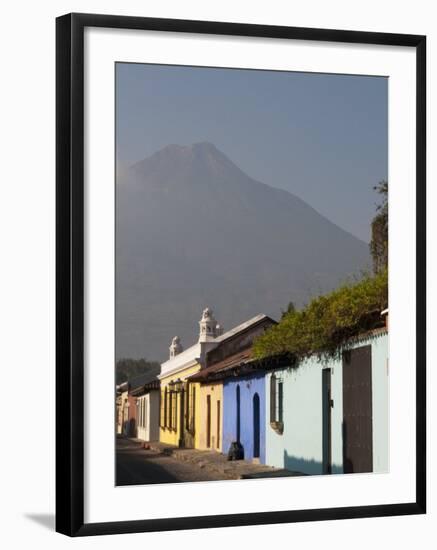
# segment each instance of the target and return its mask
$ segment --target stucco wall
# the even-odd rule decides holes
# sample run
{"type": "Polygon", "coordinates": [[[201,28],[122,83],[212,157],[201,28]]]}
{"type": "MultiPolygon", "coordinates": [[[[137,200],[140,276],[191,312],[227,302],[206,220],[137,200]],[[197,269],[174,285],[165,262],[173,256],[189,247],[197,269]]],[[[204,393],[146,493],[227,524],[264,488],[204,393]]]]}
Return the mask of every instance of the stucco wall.
{"type": "Polygon", "coordinates": [[[237,411],[236,390],[238,385],[240,388],[240,441],[244,448],[245,459],[249,460],[253,459],[254,445],[253,406],[253,401],[255,393],[259,395],[260,403],[260,462],[264,464],[266,459],[265,450],[265,426],[266,418],[265,413],[266,409],[265,400],[265,373],[248,377],[225,380],[223,387],[223,399],[224,403],[223,414],[223,431],[222,448],[224,453],[227,453],[232,442],[237,440],[237,411]]]}
{"type": "Polygon", "coordinates": [[[147,441],[157,441],[159,438],[159,407],[160,399],[158,390],[154,390],[138,398],[138,402],[143,401],[145,402],[145,424],[143,427],[140,423],[140,417],[138,417],[138,407],[137,410],[137,437],[142,440],[147,441]]]}
{"type": "Polygon", "coordinates": [[[149,404],[148,395],[144,395],[137,398],[137,438],[144,441],[148,441],[148,431],[147,427],[149,416],[149,404]],[[142,404],[144,402],[145,410],[144,419],[145,423],[143,427],[143,420],[141,412],[142,404]]]}
{"type": "Polygon", "coordinates": [[[372,411],[373,415],[373,468],[375,472],[389,472],[389,466],[389,402],[389,347],[388,334],[387,335],[374,339],[372,347],[372,381],[373,403],[372,411]]]}
{"type": "MultiPolygon", "coordinates": [[[[283,369],[275,373],[283,378],[284,403],[283,408],[284,428],[281,436],[270,427],[269,418],[266,418],[266,462],[270,465],[311,474],[323,474],[323,422],[322,399],[322,368],[331,368],[331,395],[334,405],[331,410],[331,449],[332,473],[343,473],[343,444],[342,433],[343,411],[343,390],[342,363],[341,359],[320,363],[314,357],[303,361],[297,369],[283,369]]],[[[372,407],[373,429],[373,472],[388,472],[388,336],[384,333],[360,341],[349,347],[354,348],[367,345],[372,345],[372,407]]],[[[266,375],[265,396],[266,411],[270,410],[270,374],[266,375]]]]}
{"type": "Polygon", "coordinates": [[[222,451],[222,441],[223,427],[222,422],[223,400],[223,386],[221,382],[214,384],[206,384],[200,386],[200,394],[199,419],[197,426],[198,438],[196,442],[198,446],[195,448],[204,449],[208,449],[222,451]],[[209,448],[207,445],[207,397],[210,396],[211,404],[211,444],[209,448]],[[220,402],[220,415],[218,419],[218,402],[220,402]]]}
{"type": "MultiPolygon", "coordinates": [[[[268,464],[281,468],[312,474],[322,473],[322,400],[321,367],[310,361],[304,361],[297,369],[291,370],[283,369],[276,372],[276,376],[283,379],[283,434],[278,434],[270,425],[269,418],[266,418],[266,460],[268,464]]],[[[270,373],[266,378],[266,410],[270,411],[270,373]]]]}
{"type": "Polygon", "coordinates": [[[127,391],[122,393],[122,434],[126,436],[132,437],[136,437],[136,398],[132,397],[127,391]]]}

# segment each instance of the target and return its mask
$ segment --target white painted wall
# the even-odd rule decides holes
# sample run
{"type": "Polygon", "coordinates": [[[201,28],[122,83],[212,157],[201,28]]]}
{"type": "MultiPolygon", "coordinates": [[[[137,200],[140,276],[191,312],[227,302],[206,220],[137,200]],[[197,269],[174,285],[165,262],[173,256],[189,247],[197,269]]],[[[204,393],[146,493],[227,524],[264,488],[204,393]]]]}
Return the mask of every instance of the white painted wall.
{"type": "Polygon", "coordinates": [[[145,411],[144,418],[144,425],[143,420],[140,415],[140,406],[139,405],[137,420],[137,438],[146,441],[155,441],[159,440],[159,391],[154,390],[138,398],[138,404],[144,402],[145,411]]]}
{"type": "Polygon", "coordinates": [[[137,398],[137,438],[144,441],[148,441],[148,432],[147,425],[149,414],[148,410],[149,404],[148,394],[147,394],[137,398]],[[143,425],[142,410],[144,406],[144,413],[145,419],[143,425]]]}
{"type": "Polygon", "coordinates": [[[373,468],[375,472],[387,472],[389,469],[389,460],[390,450],[386,445],[389,435],[389,409],[385,405],[389,397],[389,378],[390,374],[389,363],[389,352],[388,337],[378,338],[373,342],[372,349],[372,364],[373,420],[373,468]]]}

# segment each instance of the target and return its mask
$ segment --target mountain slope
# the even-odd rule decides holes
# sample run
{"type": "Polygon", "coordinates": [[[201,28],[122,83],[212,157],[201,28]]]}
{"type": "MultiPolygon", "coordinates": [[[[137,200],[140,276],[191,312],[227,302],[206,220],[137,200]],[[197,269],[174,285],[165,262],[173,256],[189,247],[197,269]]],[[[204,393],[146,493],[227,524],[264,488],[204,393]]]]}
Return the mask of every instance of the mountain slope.
{"type": "Polygon", "coordinates": [[[208,304],[215,311],[217,320],[227,329],[260,312],[277,317],[290,299],[299,305],[313,295],[334,287],[342,280],[368,266],[369,256],[367,245],[329,221],[296,196],[253,180],[211,144],[203,143],[187,147],[171,145],[133,166],[118,179],[116,208],[117,300],[117,357],[146,357],[150,359],[164,359],[172,336],[179,335],[185,348],[197,338],[197,322],[204,307],[208,304]]]}

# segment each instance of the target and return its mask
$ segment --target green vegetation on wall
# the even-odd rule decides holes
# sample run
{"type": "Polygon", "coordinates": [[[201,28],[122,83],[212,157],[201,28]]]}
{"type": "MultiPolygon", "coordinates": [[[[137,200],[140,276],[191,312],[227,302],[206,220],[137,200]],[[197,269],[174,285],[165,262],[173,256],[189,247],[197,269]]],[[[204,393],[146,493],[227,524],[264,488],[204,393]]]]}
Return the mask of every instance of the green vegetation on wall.
{"type": "Polygon", "coordinates": [[[283,353],[291,353],[301,357],[315,354],[332,356],[339,353],[339,349],[346,341],[359,334],[383,325],[384,320],[381,316],[381,311],[388,307],[388,278],[387,269],[379,271],[375,276],[366,276],[356,284],[346,284],[328,294],[314,298],[304,309],[287,312],[278,324],[269,330],[256,340],[254,347],[255,356],[260,358],[283,353]]]}

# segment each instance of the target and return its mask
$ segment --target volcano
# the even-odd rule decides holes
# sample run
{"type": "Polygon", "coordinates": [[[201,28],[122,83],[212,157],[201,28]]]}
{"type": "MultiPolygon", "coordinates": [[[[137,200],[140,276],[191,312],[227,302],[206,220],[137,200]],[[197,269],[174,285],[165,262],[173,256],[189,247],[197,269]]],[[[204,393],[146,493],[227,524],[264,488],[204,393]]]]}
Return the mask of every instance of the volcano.
{"type": "Polygon", "coordinates": [[[248,176],[211,143],[199,143],[190,146],[170,145],[119,173],[116,188],[116,356],[160,360],[166,359],[172,336],[179,335],[184,347],[190,346],[198,337],[198,321],[204,307],[211,306],[218,321],[227,330],[260,312],[278,318],[291,300],[298,308],[316,295],[330,290],[370,266],[369,246],[334,224],[292,193],[274,187],[274,182],[261,183],[248,176]]]}

